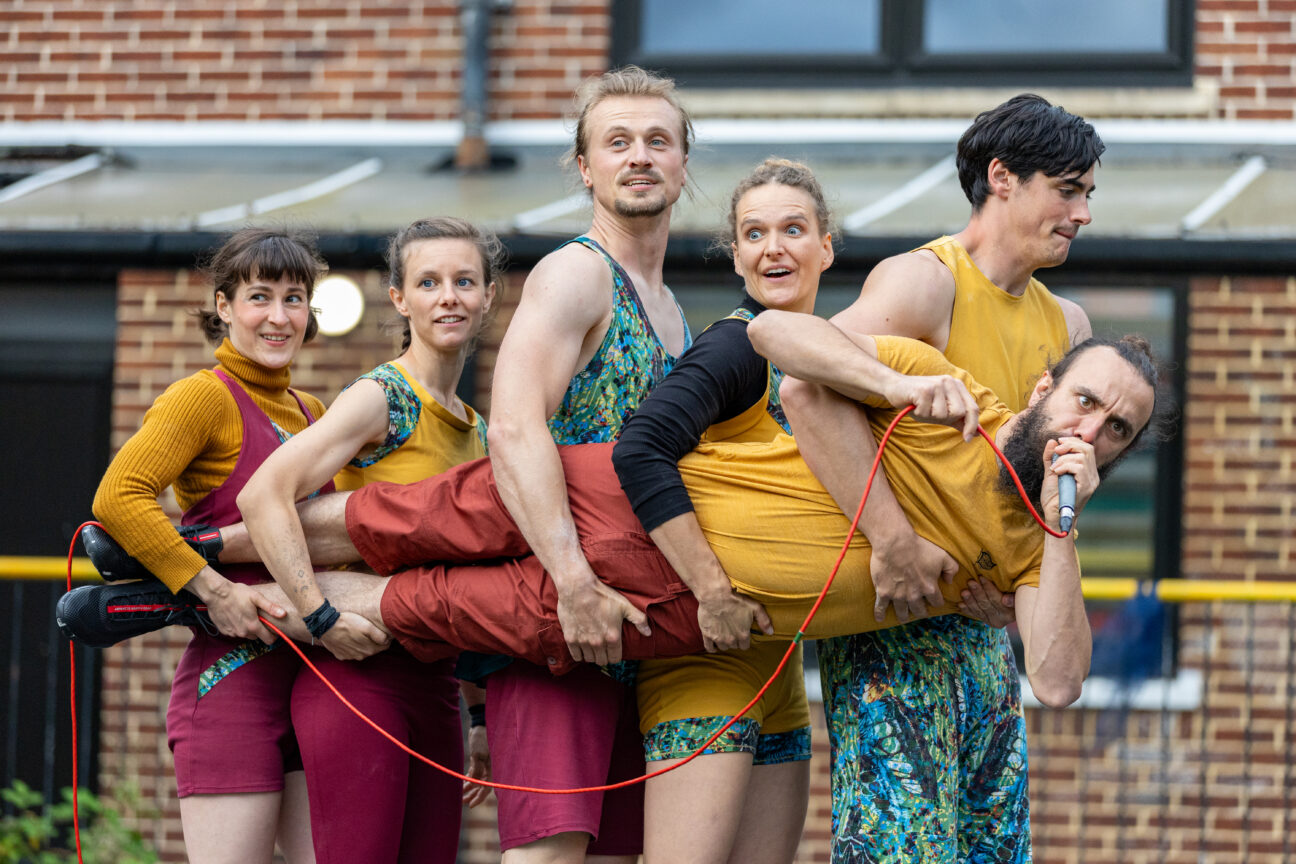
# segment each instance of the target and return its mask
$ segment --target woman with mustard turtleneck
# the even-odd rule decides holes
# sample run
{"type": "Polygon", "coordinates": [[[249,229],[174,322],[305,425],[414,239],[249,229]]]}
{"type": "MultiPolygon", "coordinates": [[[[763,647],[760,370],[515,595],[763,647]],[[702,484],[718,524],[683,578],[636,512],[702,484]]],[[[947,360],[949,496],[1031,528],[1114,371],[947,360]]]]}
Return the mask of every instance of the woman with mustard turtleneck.
{"type": "MultiPolygon", "coordinates": [[[[291,390],[289,366],[318,327],[308,304],[323,263],[310,240],[281,231],[248,228],[233,235],[213,254],[205,269],[214,282],[214,309],[200,312],[202,329],[215,348],[216,366],[175,382],[151,405],[140,428],[117,453],[99,486],[92,509],[110,535],[175,593],[185,588],[206,602],[219,635],[196,630],[177,668],[167,715],[168,743],[173,751],[186,847],[190,861],[272,862],[276,838],[291,864],[314,861],[305,783],[290,714],[293,686],[302,662],[287,648],[273,649],[274,638],[257,616],[282,617],[285,610],[261,598],[248,584],[269,578],[261,565],[220,565],[220,573],[180,538],[157,498],[170,485],[188,524],[223,525],[240,519],[234,499],[254,470],[283,440],[305,428],[324,412],[320,400],[291,390]]],[[[345,614],[343,625],[369,633],[368,622],[345,614]]]]}

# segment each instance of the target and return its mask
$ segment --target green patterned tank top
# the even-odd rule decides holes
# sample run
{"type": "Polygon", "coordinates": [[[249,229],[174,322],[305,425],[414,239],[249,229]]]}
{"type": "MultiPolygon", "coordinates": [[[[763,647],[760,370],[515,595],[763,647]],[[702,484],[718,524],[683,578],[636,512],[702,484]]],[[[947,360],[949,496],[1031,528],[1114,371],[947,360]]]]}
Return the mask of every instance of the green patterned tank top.
{"type": "MultiPolygon", "coordinates": [[[[578,243],[600,254],[612,270],[614,284],[613,313],[607,332],[599,348],[586,366],[573,377],[559,407],[548,421],[548,428],[557,444],[571,444],[615,441],[625,422],[648,394],[668,373],[678,358],[668,353],[655,333],[631,281],[622,267],[590,237],[582,236],[562,244],[578,243]]],[[[684,320],[684,350],[692,344],[691,332],[684,320]]]]}

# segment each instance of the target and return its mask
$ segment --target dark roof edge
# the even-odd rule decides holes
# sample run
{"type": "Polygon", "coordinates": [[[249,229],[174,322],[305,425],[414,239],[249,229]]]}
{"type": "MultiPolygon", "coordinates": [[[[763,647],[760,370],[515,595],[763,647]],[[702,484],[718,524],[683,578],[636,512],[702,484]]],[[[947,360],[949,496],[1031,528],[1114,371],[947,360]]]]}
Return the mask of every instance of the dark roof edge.
{"type": "MultiPolygon", "coordinates": [[[[69,274],[107,277],[124,268],[183,268],[193,266],[201,254],[219,244],[224,232],[12,231],[0,231],[0,275],[59,278],[69,274]]],[[[1223,273],[1296,273],[1296,244],[1290,239],[1115,238],[1089,237],[1076,244],[1067,263],[1067,270],[1160,272],[1165,273],[1206,272],[1223,273]]],[[[318,243],[326,260],[336,269],[382,268],[387,234],[320,234],[318,243]]],[[[838,245],[836,266],[869,267],[882,258],[911,249],[929,240],[930,236],[849,237],[838,245]]],[[[690,235],[671,238],[666,266],[675,269],[714,265],[722,258],[708,251],[710,237],[690,235]]],[[[508,249],[512,265],[526,267],[556,247],[564,239],[548,235],[506,235],[501,238],[508,249]]]]}

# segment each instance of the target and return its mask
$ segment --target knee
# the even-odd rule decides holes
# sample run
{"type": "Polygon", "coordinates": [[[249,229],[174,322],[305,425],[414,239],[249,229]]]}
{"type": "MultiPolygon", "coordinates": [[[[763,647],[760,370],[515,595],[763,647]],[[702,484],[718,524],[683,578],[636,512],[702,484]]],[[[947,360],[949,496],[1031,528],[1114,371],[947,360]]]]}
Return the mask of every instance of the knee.
{"type": "Polygon", "coordinates": [[[779,387],[780,400],[786,413],[790,417],[807,415],[821,408],[831,397],[831,391],[822,385],[790,377],[785,377],[779,387]]]}

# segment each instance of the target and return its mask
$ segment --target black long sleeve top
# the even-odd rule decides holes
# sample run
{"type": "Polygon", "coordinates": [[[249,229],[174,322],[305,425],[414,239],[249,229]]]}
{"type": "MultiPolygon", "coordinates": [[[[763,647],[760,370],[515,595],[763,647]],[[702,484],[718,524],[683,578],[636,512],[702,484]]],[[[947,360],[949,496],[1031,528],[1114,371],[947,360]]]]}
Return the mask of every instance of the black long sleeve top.
{"type": "MultiPolygon", "coordinates": [[[[763,396],[770,380],[767,361],[754,350],[747,336],[747,321],[741,318],[725,318],[713,324],[700,334],[659,386],[653,390],[623,428],[613,452],[613,463],[623,490],[647,532],[674,517],[694,509],[678,469],[677,462],[696,446],[709,426],[742,414],[763,396]]],[[[740,307],[758,314],[766,308],[746,293],[740,307]]]]}

